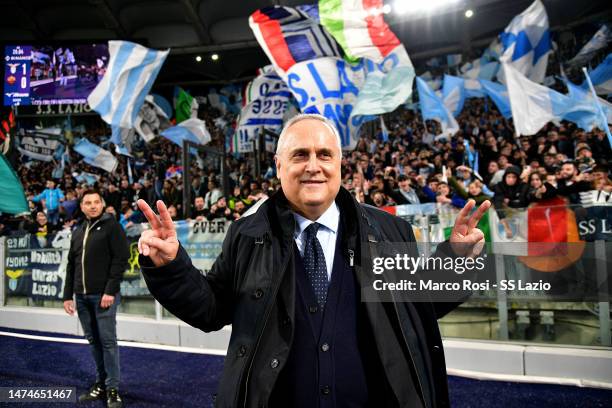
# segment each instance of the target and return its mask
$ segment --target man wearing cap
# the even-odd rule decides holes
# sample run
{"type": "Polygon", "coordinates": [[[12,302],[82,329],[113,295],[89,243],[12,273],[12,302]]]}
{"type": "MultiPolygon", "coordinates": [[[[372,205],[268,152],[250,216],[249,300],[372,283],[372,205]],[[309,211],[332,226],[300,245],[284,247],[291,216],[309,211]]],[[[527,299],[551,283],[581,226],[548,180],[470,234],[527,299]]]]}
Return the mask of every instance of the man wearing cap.
{"type": "MultiPolygon", "coordinates": [[[[178,242],[176,231],[163,202],[157,201],[158,217],[143,200],[138,203],[152,225],[139,239],[140,264],[150,291],[171,313],[207,333],[232,324],[232,334],[216,399],[219,407],[414,407],[448,407],[449,403],[445,364],[441,339],[436,320],[455,307],[457,303],[405,302],[366,302],[361,291],[371,277],[373,251],[388,242],[405,243],[416,242],[410,224],[383,211],[358,203],[341,184],[341,141],[334,124],[321,115],[297,115],[288,122],[279,138],[275,161],[282,189],[230,226],[221,253],[205,277],[192,264],[185,250],[178,242]]],[[[474,256],[483,247],[484,235],[475,225],[491,204],[487,201],[469,217],[475,203],[471,200],[458,216],[449,242],[441,244],[442,252],[451,256],[474,256]]]]}

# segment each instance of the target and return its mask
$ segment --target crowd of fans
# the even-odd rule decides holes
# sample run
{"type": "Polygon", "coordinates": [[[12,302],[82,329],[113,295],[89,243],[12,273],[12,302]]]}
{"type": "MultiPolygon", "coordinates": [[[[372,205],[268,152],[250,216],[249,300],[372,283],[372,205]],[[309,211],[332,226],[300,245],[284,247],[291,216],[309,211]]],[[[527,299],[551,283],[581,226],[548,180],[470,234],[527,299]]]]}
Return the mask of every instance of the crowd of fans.
{"type": "MultiPolygon", "coordinates": [[[[380,207],[410,204],[437,203],[440,207],[461,208],[469,198],[479,203],[491,200],[508,235],[510,231],[505,221],[508,208],[527,208],[531,203],[562,198],[568,204],[584,204],[584,200],[611,202],[612,189],[609,168],[612,152],[605,133],[599,128],[587,133],[570,122],[550,123],[534,136],[516,138],[512,121],[504,118],[489,99],[468,99],[458,119],[460,131],[452,137],[443,136],[438,122],[422,120],[419,112],[401,107],[392,113],[383,115],[389,133],[383,137],[376,121],[362,126],[360,139],[353,150],[344,152],[342,162],[342,184],[360,202],[380,207]]],[[[117,154],[119,165],[112,174],[85,164],[79,155],[67,148],[64,170],[58,173],[58,161],[44,162],[22,158],[16,170],[24,187],[31,213],[16,217],[0,215],[0,234],[23,230],[42,235],[64,228],[71,228],[82,219],[78,201],[81,193],[92,186],[100,191],[106,203],[106,211],[114,215],[125,228],[145,220],[135,201],[143,199],[152,206],[159,198],[166,203],[173,219],[238,219],[251,207],[280,188],[271,153],[261,164],[261,174],[254,174],[254,154],[226,154],[224,158],[228,176],[224,181],[219,172],[221,156],[194,157],[189,169],[183,168],[181,147],[159,136],[149,143],[139,140],[132,145],[131,178],[126,157],[117,154]],[[191,178],[189,208],[184,208],[183,176],[187,170],[191,178]]],[[[229,127],[235,126],[236,117],[222,113],[208,105],[202,105],[197,115],[206,122],[213,139],[209,146],[224,151],[229,127]]],[[[91,120],[85,137],[114,153],[114,145],[105,143],[109,131],[100,120],[93,126],[91,120]]],[[[582,41],[560,43],[557,53],[571,55],[582,41]]]]}

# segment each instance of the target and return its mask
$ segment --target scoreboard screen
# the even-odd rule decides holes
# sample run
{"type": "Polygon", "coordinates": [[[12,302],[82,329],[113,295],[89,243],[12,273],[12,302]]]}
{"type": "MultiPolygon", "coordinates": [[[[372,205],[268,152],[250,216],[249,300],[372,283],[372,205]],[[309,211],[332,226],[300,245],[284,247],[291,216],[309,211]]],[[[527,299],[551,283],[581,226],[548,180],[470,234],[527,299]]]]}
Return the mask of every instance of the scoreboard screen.
{"type": "Polygon", "coordinates": [[[5,106],[85,103],[88,96],[102,78],[108,64],[109,55],[107,44],[88,44],[78,45],[71,44],[64,46],[52,45],[5,45],[4,60],[3,101],[5,106]]]}

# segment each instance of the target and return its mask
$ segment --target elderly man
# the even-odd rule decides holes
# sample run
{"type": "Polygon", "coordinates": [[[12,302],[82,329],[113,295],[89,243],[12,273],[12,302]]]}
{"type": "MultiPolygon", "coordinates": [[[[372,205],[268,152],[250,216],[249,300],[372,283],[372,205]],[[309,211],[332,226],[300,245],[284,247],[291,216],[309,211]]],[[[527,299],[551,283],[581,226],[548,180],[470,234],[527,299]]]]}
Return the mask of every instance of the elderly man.
{"type": "MultiPolygon", "coordinates": [[[[361,295],[364,271],[372,271],[369,243],[373,241],[415,242],[409,223],[375,208],[357,203],[341,185],[341,149],[340,138],[332,123],[320,115],[298,115],[287,123],[278,141],[276,165],[282,189],[230,226],[221,253],[209,273],[205,277],[193,266],[186,252],[178,242],[176,232],[163,202],[157,201],[158,217],[142,200],[138,203],[152,226],[139,240],[140,262],[148,286],[154,296],[171,312],[188,323],[204,331],[218,330],[232,323],[232,333],[216,403],[219,407],[367,407],[428,407],[449,406],[444,358],[436,318],[449,311],[449,304],[365,302],[361,295]]],[[[453,230],[449,252],[453,243],[468,243],[471,251],[484,240],[482,232],[474,227],[490,203],[483,204],[470,219],[467,215],[474,205],[471,201],[462,211],[453,230]]]]}

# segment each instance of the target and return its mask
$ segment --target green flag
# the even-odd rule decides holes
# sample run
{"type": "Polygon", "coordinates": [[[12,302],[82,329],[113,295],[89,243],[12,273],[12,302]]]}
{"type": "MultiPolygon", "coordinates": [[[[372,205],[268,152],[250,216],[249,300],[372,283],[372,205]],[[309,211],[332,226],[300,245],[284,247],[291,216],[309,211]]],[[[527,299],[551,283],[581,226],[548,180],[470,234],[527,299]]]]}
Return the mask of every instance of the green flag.
{"type": "Polygon", "coordinates": [[[179,87],[175,92],[175,116],[177,124],[191,118],[196,116],[193,114],[194,110],[197,114],[198,105],[197,101],[188,93],[179,87]]]}
{"type": "Polygon", "coordinates": [[[22,185],[16,174],[4,156],[5,155],[0,155],[0,180],[3,180],[0,184],[0,212],[12,214],[17,214],[30,211],[29,210],[22,185]]]}

